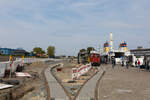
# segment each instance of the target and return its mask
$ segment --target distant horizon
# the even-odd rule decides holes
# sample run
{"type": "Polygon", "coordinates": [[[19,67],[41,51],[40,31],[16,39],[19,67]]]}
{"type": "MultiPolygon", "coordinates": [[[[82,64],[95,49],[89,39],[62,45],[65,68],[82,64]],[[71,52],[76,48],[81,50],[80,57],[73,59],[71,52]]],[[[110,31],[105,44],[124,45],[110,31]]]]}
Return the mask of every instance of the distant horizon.
{"type": "Polygon", "coordinates": [[[7,0],[1,0],[0,3],[0,46],[3,47],[16,48],[21,47],[30,52],[34,47],[42,47],[45,51],[50,44],[56,47],[56,55],[77,55],[78,51],[83,48],[88,48],[86,47],[91,46],[97,49],[101,47],[102,48],[104,43],[109,40],[109,36],[110,32],[113,32],[114,38],[114,47],[118,49],[120,42],[126,41],[128,45],[128,49],[134,49],[138,46],[142,46],[145,48],[150,48],[150,39],[149,41],[150,33],[150,20],[149,22],[150,15],[149,11],[150,7],[150,0],[114,0],[116,1],[108,0],[64,0],[66,1],[58,0],[17,0],[13,1],[7,0]]]}
{"type": "MultiPolygon", "coordinates": [[[[128,50],[138,49],[139,46],[143,47],[141,48],[144,49],[150,49],[150,47],[147,47],[147,48],[140,45],[135,48],[128,48],[128,43],[126,41],[123,41],[119,43],[126,42],[127,44],[127,45],[128,50]]],[[[5,47],[0,46],[0,48],[4,48],[17,49],[22,49],[28,51],[26,52],[30,52],[34,49],[32,48],[31,50],[27,50],[22,47],[15,48],[5,47]]],[[[76,55],[72,55],[60,54],[56,54],[56,56],[62,55],[71,56],[77,56],[77,53],[76,55]]],[[[86,48],[82,48],[78,50],[78,52],[82,49],[87,49],[87,47],[94,47],[92,46],[87,46],[86,48]]],[[[118,44],[118,47],[112,48],[115,50],[119,49],[119,45],[121,44],[118,44]]],[[[95,48],[97,51],[104,48],[102,47],[100,49],[99,48],[95,48]]],[[[46,49],[41,48],[46,52],[48,51],[46,50],[47,48],[46,49]]],[[[109,48],[110,46],[110,41],[107,41],[109,43],[109,48]]],[[[101,46],[105,45],[104,44],[106,41],[102,44],[104,45],[101,46]]],[[[37,46],[35,47],[39,47],[41,46],[37,46]]],[[[116,46],[117,46],[117,45],[116,44],[116,46]]],[[[56,47],[56,49],[57,49],[57,48],[56,47]]]]}

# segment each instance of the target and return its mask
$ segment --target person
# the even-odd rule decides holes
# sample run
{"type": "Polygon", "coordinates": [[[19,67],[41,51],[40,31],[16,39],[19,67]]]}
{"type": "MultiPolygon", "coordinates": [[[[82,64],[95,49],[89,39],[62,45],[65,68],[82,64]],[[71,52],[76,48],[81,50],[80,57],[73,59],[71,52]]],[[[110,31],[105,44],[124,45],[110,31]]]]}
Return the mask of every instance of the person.
{"type": "Polygon", "coordinates": [[[145,68],[148,72],[149,69],[150,59],[146,57],[144,60],[145,62],[145,68]]]}
{"type": "Polygon", "coordinates": [[[149,68],[148,67],[148,63],[147,59],[143,60],[145,61],[145,69],[148,70],[149,68]]]}
{"type": "Polygon", "coordinates": [[[135,67],[137,67],[137,59],[135,62],[135,67]]]}
{"type": "Polygon", "coordinates": [[[129,60],[127,60],[126,63],[126,67],[128,70],[129,66],[129,60]]]}
{"type": "Polygon", "coordinates": [[[137,64],[140,72],[140,63],[141,65],[139,58],[137,62],[137,64]]]}
{"type": "Polygon", "coordinates": [[[148,61],[147,65],[149,72],[150,70],[150,61],[148,61]]]}
{"type": "Polygon", "coordinates": [[[144,69],[148,71],[149,70],[148,65],[148,57],[146,56],[144,56],[144,69]]]}
{"type": "Polygon", "coordinates": [[[116,64],[115,59],[116,58],[112,57],[112,68],[114,68],[116,64]]]}
{"type": "Polygon", "coordinates": [[[122,68],[124,65],[124,59],[122,59],[122,68]]]}

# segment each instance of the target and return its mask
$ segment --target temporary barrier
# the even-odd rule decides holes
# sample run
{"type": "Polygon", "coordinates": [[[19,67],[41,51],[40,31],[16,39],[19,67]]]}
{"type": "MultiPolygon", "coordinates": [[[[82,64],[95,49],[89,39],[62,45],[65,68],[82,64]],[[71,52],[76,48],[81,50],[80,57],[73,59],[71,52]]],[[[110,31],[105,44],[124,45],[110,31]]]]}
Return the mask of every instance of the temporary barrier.
{"type": "Polygon", "coordinates": [[[17,60],[19,61],[14,61],[11,67],[11,71],[14,72],[15,72],[18,66],[22,64],[22,60],[17,60]]]}
{"type": "Polygon", "coordinates": [[[0,78],[3,77],[4,77],[5,72],[6,68],[6,64],[2,63],[0,63],[0,78]]]}
{"type": "Polygon", "coordinates": [[[78,67],[78,71],[77,78],[78,78],[82,75],[86,73],[91,69],[91,65],[89,64],[85,65],[84,65],[79,68],[78,67]]]}
{"type": "Polygon", "coordinates": [[[82,75],[86,73],[91,69],[91,65],[89,64],[85,65],[80,66],[82,67],[76,68],[72,68],[72,78],[73,80],[78,78],[82,75]]]}
{"type": "Polygon", "coordinates": [[[10,69],[12,73],[13,72],[15,72],[18,66],[19,64],[19,66],[23,66],[23,64],[30,64],[36,62],[40,62],[40,61],[44,62],[52,60],[53,61],[57,61],[55,59],[51,59],[47,58],[49,59],[45,59],[31,58],[26,58],[22,59],[20,58],[16,58],[16,60],[14,61],[0,62],[0,77],[4,77],[5,73],[5,71],[6,71],[10,72],[10,69]]]}

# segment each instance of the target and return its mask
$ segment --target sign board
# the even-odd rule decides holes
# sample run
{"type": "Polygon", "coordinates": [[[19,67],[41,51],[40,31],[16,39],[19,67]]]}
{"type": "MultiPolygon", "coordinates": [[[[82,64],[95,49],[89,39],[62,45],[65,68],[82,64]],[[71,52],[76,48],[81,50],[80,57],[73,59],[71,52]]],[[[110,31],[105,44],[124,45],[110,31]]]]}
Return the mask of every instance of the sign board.
{"type": "Polygon", "coordinates": [[[76,79],[77,77],[77,72],[78,72],[77,68],[72,68],[72,80],[76,79]]]}

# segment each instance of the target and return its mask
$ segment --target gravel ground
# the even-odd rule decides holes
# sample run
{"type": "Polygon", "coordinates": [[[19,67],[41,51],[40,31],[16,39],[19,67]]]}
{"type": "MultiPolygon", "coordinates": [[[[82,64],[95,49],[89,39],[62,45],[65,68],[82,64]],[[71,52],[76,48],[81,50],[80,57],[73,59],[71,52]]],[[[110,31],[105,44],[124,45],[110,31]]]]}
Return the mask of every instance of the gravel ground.
{"type": "Polygon", "coordinates": [[[118,65],[117,65],[113,70],[111,65],[102,65],[102,67],[105,67],[106,71],[106,73],[100,83],[100,94],[99,94],[101,99],[99,100],[150,100],[150,72],[144,70],[140,70],[140,71],[136,68],[131,67],[128,69],[125,68],[118,65]]]}
{"type": "Polygon", "coordinates": [[[37,73],[33,75],[35,76],[36,74],[36,78],[32,81],[32,85],[31,83],[30,85],[31,81],[29,82],[28,80],[28,83],[25,83],[32,87],[34,87],[34,90],[30,92],[29,92],[20,99],[21,100],[46,100],[47,96],[45,82],[43,77],[45,76],[42,75],[42,71],[45,70],[43,69],[47,67],[47,65],[43,63],[35,63],[31,64],[32,65],[26,67],[25,71],[29,73],[33,76],[32,74],[35,73],[37,73]]]}

